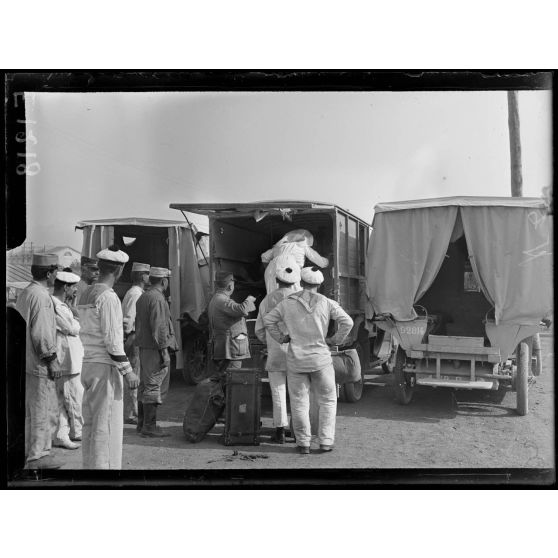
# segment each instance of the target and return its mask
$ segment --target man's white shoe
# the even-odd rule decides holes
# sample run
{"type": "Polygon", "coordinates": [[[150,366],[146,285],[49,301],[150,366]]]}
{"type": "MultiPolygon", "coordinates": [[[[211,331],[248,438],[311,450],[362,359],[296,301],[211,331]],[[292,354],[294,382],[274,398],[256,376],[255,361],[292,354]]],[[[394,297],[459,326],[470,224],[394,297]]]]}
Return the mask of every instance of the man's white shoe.
{"type": "Polygon", "coordinates": [[[60,440],[58,439],[53,442],[54,447],[61,447],[66,449],[73,450],[77,449],[81,447],[81,444],[73,442],[69,439],[65,440],[60,440]]]}

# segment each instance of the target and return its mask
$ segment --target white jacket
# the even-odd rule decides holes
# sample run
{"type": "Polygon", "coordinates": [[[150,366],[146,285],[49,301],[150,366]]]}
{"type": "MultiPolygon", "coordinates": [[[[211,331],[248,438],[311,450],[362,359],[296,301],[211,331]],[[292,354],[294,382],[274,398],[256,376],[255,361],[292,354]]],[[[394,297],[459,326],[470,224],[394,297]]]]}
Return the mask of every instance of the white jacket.
{"type": "Polygon", "coordinates": [[[80,330],[80,326],[79,322],[74,316],[68,305],[62,302],[57,298],[53,296],[52,299],[54,307],[56,320],[56,339],[57,347],[56,351],[58,364],[62,375],[72,375],[81,373],[84,351],[82,343],[79,336],[80,330]]]}
{"type": "Polygon", "coordinates": [[[267,331],[277,342],[281,342],[283,336],[282,332],[283,324],[290,338],[287,354],[287,366],[289,371],[298,372],[311,372],[320,370],[332,364],[331,352],[326,342],[326,337],[329,323],[331,319],[337,322],[338,330],[329,340],[332,345],[341,345],[353,327],[353,319],[342,309],[338,303],[318,293],[314,293],[304,290],[290,295],[278,304],[263,317],[263,322],[267,331]]]}
{"type": "MultiPolygon", "coordinates": [[[[269,263],[264,273],[267,293],[273,292],[278,286],[275,278],[276,272],[278,267],[284,267],[289,266],[291,261],[295,263],[302,269],[306,258],[319,267],[324,268],[329,265],[329,260],[323,257],[303,240],[296,242],[286,242],[278,243],[261,255],[261,259],[263,263],[269,263]]],[[[297,282],[297,288],[300,286],[297,282]]]]}

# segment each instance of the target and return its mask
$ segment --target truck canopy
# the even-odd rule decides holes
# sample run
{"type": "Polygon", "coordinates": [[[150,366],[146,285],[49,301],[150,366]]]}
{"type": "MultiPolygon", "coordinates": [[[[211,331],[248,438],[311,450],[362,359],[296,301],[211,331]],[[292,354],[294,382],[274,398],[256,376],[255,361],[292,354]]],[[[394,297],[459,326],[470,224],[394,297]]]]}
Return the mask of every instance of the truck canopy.
{"type": "Polygon", "coordinates": [[[390,314],[397,321],[408,321],[417,318],[413,307],[425,294],[437,276],[448,252],[448,246],[464,236],[468,258],[475,278],[488,302],[494,307],[495,324],[512,324],[535,325],[553,309],[552,292],[552,219],[542,198],[452,197],[380,204],[376,206],[372,232],[367,255],[367,294],[370,304],[367,314],[390,314]]]}
{"type": "MultiPolygon", "coordinates": [[[[95,220],[84,220],[77,223],[77,228],[82,228],[86,226],[94,226],[94,227],[123,225],[130,226],[163,227],[167,228],[172,226],[190,228],[190,224],[182,220],[166,220],[146,218],[130,217],[124,218],[101,219],[95,220]]],[[[205,234],[209,233],[207,221],[194,216],[195,221],[189,220],[196,230],[205,234]]]]}
{"type": "Polygon", "coordinates": [[[334,205],[321,202],[312,201],[290,200],[269,200],[267,201],[241,202],[213,203],[176,203],[170,204],[170,208],[206,214],[212,214],[223,211],[237,211],[241,209],[268,209],[290,207],[301,209],[332,207],[334,205]]]}
{"type": "Polygon", "coordinates": [[[259,221],[267,215],[276,214],[281,214],[288,218],[289,214],[304,211],[314,210],[318,211],[339,210],[359,221],[364,222],[349,212],[334,204],[313,201],[277,200],[275,201],[268,201],[237,203],[174,203],[170,204],[170,208],[213,217],[235,216],[239,217],[246,216],[253,216],[256,221],[259,221]]]}
{"type": "Polygon", "coordinates": [[[448,197],[406,201],[388,202],[377,204],[374,208],[375,214],[393,211],[439,207],[457,206],[458,207],[518,207],[538,209],[545,209],[545,202],[539,198],[496,197],[460,196],[453,197],[448,197]]]}

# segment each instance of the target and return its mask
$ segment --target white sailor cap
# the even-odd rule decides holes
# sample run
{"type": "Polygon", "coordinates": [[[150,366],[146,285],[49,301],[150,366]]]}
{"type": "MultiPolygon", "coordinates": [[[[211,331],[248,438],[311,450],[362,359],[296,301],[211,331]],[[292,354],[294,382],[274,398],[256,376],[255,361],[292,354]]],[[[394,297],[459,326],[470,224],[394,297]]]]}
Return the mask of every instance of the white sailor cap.
{"type": "Polygon", "coordinates": [[[133,262],[131,271],[134,272],[142,272],[149,273],[150,271],[150,265],[148,264],[141,263],[137,262],[133,262]]]}
{"type": "Polygon", "coordinates": [[[170,270],[166,268],[156,267],[151,267],[150,270],[150,277],[165,278],[167,278],[171,276],[171,274],[170,270]]]}
{"type": "Polygon", "coordinates": [[[299,282],[301,277],[300,272],[300,268],[296,265],[281,267],[276,270],[276,277],[277,279],[289,284],[294,284],[299,282]]]}
{"type": "Polygon", "coordinates": [[[62,271],[58,271],[56,275],[56,280],[67,284],[75,284],[79,282],[81,277],[77,275],[72,272],[62,271]]]}
{"type": "Polygon", "coordinates": [[[110,247],[102,250],[96,254],[97,259],[105,261],[112,263],[120,264],[124,264],[128,262],[129,256],[124,252],[120,250],[114,246],[108,246],[110,247]]]}
{"type": "Polygon", "coordinates": [[[74,273],[67,271],[58,271],[56,274],[56,280],[62,283],[66,283],[69,285],[73,285],[79,282],[80,277],[74,273]]]}
{"type": "Polygon", "coordinates": [[[324,282],[324,277],[322,273],[315,265],[311,267],[306,267],[302,269],[301,274],[301,279],[305,282],[309,284],[315,285],[319,285],[324,282]]]}

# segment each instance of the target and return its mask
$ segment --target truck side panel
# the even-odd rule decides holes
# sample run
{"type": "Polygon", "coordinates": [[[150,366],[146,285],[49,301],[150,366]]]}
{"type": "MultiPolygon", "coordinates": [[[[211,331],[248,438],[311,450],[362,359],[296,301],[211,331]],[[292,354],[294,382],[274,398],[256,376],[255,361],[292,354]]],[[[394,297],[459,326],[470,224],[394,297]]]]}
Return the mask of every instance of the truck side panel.
{"type": "Polygon", "coordinates": [[[367,249],[369,232],[367,227],[346,213],[337,211],[337,267],[338,285],[337,290],[338,296],[337,300],[349,314],[355,316],[363,314],[365,306],[365,256],[367,249]]]}

